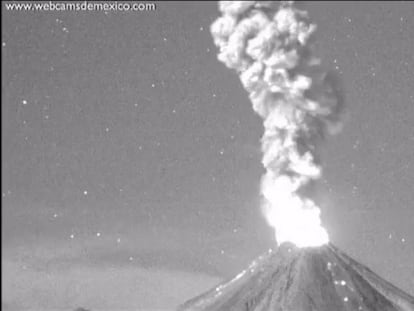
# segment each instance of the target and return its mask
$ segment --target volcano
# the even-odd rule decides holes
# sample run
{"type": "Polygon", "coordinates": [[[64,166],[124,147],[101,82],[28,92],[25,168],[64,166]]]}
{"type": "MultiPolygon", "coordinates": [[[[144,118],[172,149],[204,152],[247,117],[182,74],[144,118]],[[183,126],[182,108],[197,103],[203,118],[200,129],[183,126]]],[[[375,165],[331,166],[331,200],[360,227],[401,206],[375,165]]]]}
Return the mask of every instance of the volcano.
{"type": "Polygon", "coordinates": [[[313,248],[299,248],[289,243],[284,243],[275,250],[270,250],[252,262],[249,267],[230,280],[222,283],[203,294],[188,301],[179,307],[178,311],[218,310],[225,311],[346,311],[414,311],[414,298],[380,277],[363,265],[351,258],[331,244],[313,248]]]}

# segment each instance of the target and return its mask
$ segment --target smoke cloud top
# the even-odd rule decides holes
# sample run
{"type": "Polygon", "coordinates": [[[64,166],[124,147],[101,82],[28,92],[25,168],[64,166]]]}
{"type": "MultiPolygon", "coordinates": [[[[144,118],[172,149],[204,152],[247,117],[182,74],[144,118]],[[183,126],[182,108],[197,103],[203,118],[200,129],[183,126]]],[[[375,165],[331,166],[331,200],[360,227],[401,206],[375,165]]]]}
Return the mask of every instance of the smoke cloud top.
{"type": "Polygon", "coordinates": [[[248,93],[254,110],[263,120],[264,134],[261,140],[263,156],[262,162],[266,172],[262,178],[261,189],[263,197],[263,211],[270,225],[274,228],[278,244],[289,241],[300,247],[320,246],[327,243],[329,239],[327,232],[321,225],[320,210],[309,196],[307,189],[321,176],[322,172],[317,153],[319,144],[327,134],[335,134],[340,128],[339,116],[342,101],[338,84],[333,75],[323,70],[320,60],[312,55],[312,41],[316,26],[310,22],[306,11],[300,10],[293,6],[293,1],[219,1],[219,9],[222,15],[210,26],[215,45],[219,48],[218,60],[237,72],[244,87],[248,93]]]}

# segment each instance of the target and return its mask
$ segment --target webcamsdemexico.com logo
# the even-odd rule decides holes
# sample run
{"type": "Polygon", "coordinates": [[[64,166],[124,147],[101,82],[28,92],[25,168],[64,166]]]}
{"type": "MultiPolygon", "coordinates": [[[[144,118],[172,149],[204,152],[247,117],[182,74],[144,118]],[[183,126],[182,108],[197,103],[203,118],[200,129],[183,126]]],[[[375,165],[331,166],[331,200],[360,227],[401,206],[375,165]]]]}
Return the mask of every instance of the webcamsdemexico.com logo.
{"type": "Polygon", "coordinates": [[[58,2],[54,1],[42,2],[20,2],[14,1],[16,2],[6,2],[4,3],[6,10],[13,11],[121,11],[119,12],[133,11],[137,12],[144,11],[156,11],[156,4],[148,2],[120,2],[116,1],[108,2],[83,1],[73,2],[58,2]]]}

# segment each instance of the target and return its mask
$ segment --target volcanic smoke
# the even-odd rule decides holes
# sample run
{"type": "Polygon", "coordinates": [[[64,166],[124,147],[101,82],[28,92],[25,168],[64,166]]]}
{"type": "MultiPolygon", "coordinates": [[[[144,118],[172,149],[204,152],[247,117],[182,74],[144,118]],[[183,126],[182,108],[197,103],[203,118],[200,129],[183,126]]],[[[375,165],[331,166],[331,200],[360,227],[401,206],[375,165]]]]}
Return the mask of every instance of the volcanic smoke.
{"type": "Polygon", "coordinates": [[[332,76],[322,69],[321,61],[312,55],[311,40],[316,26],[309,22],[307,12],[295,8],[292,1],[219,1],[219,9],[222,15],[210,26],[215,45],[219,48],[218,60],[237,72],[244,87],[248,93],[254,110],[263,119],[264,133],[261,142],[263,155],[262,163],[266,171],[261,183],[261,193],[264,199],[262,207],[269,224],[274,227],[277,243],[291,242],[300,247],[314,247],[326,244],[330,241],[327,232],[321,225],[320,210],[313,200],[306,194],[314,182],[321,177],[321,167],[318,162],[317,149],[319,143],[326,135],[335,133],[339,128],[339,115],[341,102],[338,89],[332,76]]]}
{"type": "Polygon", "coordinates": [[[234,277],[191,299],[178,307],[179,311],[370,311],[414,311],[414,298],[380,277],[369,269],[342,252],[330,243],[327,232],[321,225],[319,209],[309,196],[309,188],[321,175],[321,168],[317,160],[317,145],[326,134],[332,134],[338,130],[341,101],[335,82],[322,68],[319,60],[311,55],[311,37],[317,27],[308,21],[307,13],[293,7],[292,2],[254,1],[221,1],[218,6],[223,15],[212,24],[211,29],[215,43],[220,49],[218,59],[239,74],[244,87],[248,92],[255,111],[262,117],[265,131],[262,139],[263,163],[267,173],[263,176],[261,191],[264,198],[264,210],[268,221],[274,227],[278,247],[259,257],[247,268],[234,277]]]}
{"type": "Polygon", "coordinates": [[[317,145],[326,134],[332,134],[339,129],[339,115],[341,103],[339,91],[332,77],[323,70],[319,60],[311,55],[311,37],[317,27],[308,21],[307,13],[294,7],[290,2],[254,1],[221,1],[218,6],[223,15],[212,24],[211,29],[215,43],[220,49],[218,59],[239,74],[244,87],[248,92],[254,110],[262,117],[265,131],[262,138],[263,164],[267,172],[262,179],[261,191],[264,198],[264,209],[268,222],[274,227],[278,246],[276,250],[271,249],[251,263],[249,267],[232,278],[193,298],[178,307],[179,311],[370,311],[414,311],[414,298],[377,275],[368,268],[349,257],[330,243],[327,232],[321,225],[319,209],[309,196],[309,188],[321,175],[321,168],[317,160],[317,145]]]}

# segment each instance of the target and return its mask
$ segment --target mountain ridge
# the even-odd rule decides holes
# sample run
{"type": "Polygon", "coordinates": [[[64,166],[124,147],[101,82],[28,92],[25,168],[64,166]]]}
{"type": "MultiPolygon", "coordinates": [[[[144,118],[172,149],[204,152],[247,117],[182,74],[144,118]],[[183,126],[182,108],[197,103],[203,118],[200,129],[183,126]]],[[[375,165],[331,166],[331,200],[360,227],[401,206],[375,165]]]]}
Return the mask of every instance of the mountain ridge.
{"type": "Polygon", "coordinates": [[[190,300],[178,307],[177,311],[221,310],[234,311],[238,310],[249,311],[378,311],[414,311],[414,298],[376,274],[367,267],[353,259],[331,244],[313,248],[298,248],[289,243],[284,243],[275,250],[270,250],[253,261],[248,268],[229,280],[190,300]]]}

